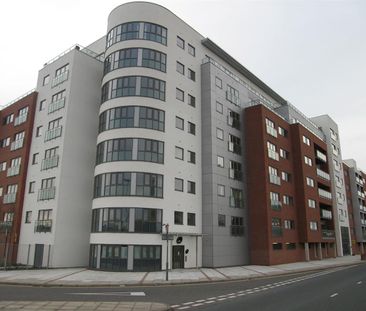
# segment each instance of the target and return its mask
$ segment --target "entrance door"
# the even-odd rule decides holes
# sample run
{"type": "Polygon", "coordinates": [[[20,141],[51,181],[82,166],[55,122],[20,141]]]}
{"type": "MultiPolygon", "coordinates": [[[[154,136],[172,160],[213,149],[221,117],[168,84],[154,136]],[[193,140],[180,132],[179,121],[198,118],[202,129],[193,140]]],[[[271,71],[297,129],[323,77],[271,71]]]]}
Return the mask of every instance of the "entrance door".
{"type": "Polygon", "coordinates": [[[184,246],[173,246],[173,269],[177,269],[184,268],[184,246]]]}
{"type": "Polygon", "coordinates": [[[35,250],[34,263],[34,267],[37,268],[42,268],[43,258],[44,248],[44,244],[35,244],[35,250]]]}
{"type": "Polygon", "coordinates": [[[350,249],[350,245],[349,232],[347,227],[341,227],[341,235],[342,241],[343,255],[349,255],[351,254],[350,249]]]}

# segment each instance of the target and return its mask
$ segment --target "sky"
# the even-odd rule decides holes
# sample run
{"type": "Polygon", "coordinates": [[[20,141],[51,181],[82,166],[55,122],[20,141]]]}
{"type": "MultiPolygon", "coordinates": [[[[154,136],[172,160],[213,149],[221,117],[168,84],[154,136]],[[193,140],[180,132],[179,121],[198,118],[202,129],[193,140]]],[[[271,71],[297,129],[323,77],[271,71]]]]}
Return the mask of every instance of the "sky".
{"type": "MultiPolygon", "coordinates": [[[[366,0],[325,1],[303,0],[151,0],[166,7],[185,21],[204,36],[210,38],[285,99],[292,103],[309,117],[325,114],[329,114],[339,125],[343,159],[354,158],[361,169],[366,170],[366,130],[362,128],[366,120],[366,0]]],[[[48,61],[76,43],[85,46],[106,34],[108,15],[113,8],[128,1],[118,0],[97,1],[93,0],[19,0],[2,2],[0,13],[0,34],[2,41],[0,63],[1,73],[0,106],[4,105],[35,87],[38,71],[48,61]]]]}

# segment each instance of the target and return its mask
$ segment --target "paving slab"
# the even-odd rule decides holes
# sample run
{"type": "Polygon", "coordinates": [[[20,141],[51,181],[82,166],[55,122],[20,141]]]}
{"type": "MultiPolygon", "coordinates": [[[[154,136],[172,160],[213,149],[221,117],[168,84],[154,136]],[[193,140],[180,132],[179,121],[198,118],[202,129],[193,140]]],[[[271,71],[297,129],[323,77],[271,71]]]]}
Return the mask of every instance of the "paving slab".
{"type": "Polygon", "coordinates": [[[232,267],[216,268],[216,270],[220,272],[222,274],[230,279],[248,279],[257,276],[261,276],[261,274],[257,272],[246,269],[240,266],[236,267],[232,267]]]}
{"type": "MultiPolygon", "coordinates": [[[[197,282],[202,282],[207,281],[207,277],[198,269],[180,269],[178,270],[169,271],[168,279],[169,278],[168,283],[176,283],[197,282]]],[[[148,273],[144,280],[143,284],[150,284],[165,283],[166,277],[166,271],[158,271],[156,272],[152,272],[148,273]]]]}
{"type": "Polygon", "coordinates": [[[252,265],[248,266],[242,266],[242,268],[264,275],[268,276],[269,275],[273,275],[282,274],[284,271],[277,267],[271,266],[265,266],[252,265]]]}
{"type": "Polygon", "coordinates": [[[228,277],[224,275],[215,269],[207,268],[201,268],[200,270],[207,276],[208,280],[216,281],[227,280],[228,278],[228,277]]]}

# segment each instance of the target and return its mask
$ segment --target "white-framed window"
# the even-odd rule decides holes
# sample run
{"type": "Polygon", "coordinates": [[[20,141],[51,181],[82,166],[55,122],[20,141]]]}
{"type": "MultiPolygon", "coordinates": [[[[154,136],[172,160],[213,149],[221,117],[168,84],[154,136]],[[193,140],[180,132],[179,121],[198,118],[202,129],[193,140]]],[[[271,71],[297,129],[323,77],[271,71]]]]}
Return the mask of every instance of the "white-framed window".
{"type": "Polygon", "coordinates": [[[184,75],[185,73],[185,66],[181,63],[177,61],[176,64],[176,71],[181,74],[184,75]]]}
{"type": "Polygon", "coordinates": [[[220,156],[217,156],[217,166],[223,168],[224,166],[224,157],[220,156]]]}
{"type": "Polygon", "coordinates": [[[309,146],[310,146],[310,139],[307,137],[303,135],[303,143],[309,146]]]}
{"type": "Polygon", "coordinates": [[[6,170],[7,162],[5,161],[3,162],[1,162],[0,165],[0,172],[5,171],[6,170]]]}
{"type": "Polygon", "coordinates": [[[218,184],[217,187],[217,192],[218,196],[225,196],[225,187],[224,185],[218,184]]]}
{"type": "Polygon", "coordinates": [[[314,187],[315,183],[314,185],[314,180],[312,178],[308,177],[306,177],[306,184],[311,187],[314,187]]]}
{"type": "Polygon", "coordinates": [[[308,199],[308,207],[311,208],[316,208],[316,201],[312,199],[308,199]]]}
{"type": "Polygon", "coordinates": [[[305,165],[306,163],[308,166],[312,166],[312,159],[306,156],[304,156],[305,165]]]}
{"type": "Polygon", "coordinates": [[[222,129],[218,128],[216,130],[216,137],[221,140],[224,140],[224,131],[222,129]]]}
{"type": "Polygon", "coordinates": [[[177,146],[175,146],[175,158],[180,160],[184,160],[184,149],[177,146]]]}
{"type": "Polygon", "coordinates": [[[178,191],[183,192],[184,189],[183,186],[184,188],[183,183],[184,185],[183,179],[177,178],[175,178],[175,191],[178,191]]]}
{"type": "Polygon", "coordinates": [[[309,222],[310,230],[314,231],[317,231],[318,229],[318,225],[316,221],[311,221],[309,222]]]}
{"type": "Polygon", "coordinates": [[[281,174],[282,178],[282,180],[287,181],[285,182],[290,182],[290,180],[291,178],[289,173],[283,171],[281,174]]]}
{"type": "Polygon", "coordinates": [[[185,49],[185,42],[181,37],[177,36],[177,46],[183,49],[185,49]]]}
{"type": "Polygon", "coordinates": [[[286,205],[293,205],[293,197],[288,195],[283,195],[283,203],[286,205]]]}
{"type": "Polygon", "coordinates": [[[288,159],[289,157],[289,153],[288,151],[281,148],[280,147],[279,153],[280,157],[284,159],[288,159]]]}

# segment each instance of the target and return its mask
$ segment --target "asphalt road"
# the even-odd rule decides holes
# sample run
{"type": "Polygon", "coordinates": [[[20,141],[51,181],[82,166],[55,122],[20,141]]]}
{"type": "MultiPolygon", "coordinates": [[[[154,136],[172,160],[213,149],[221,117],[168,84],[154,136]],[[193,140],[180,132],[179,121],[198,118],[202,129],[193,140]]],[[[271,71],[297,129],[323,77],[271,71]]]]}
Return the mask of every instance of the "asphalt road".
{"type": "Polygon", "coordinates": [[[44,287],[0,286],[0,300],[30,300],[34,301],[51,300],[74,301],[139,301],[160,302],[170,304],[177,310],[226,310],[231,311],[238,310],[263,311],[290,310],[323,311],[330,310],[335,311],[339,310],[362,311],[366,310],[366,264],[361,264],[356,266],[340,268],[310,273],[267,278],[257,280],[194,284],[186,285],[122,287],[93,288],[79,287],[44,287]]]}

